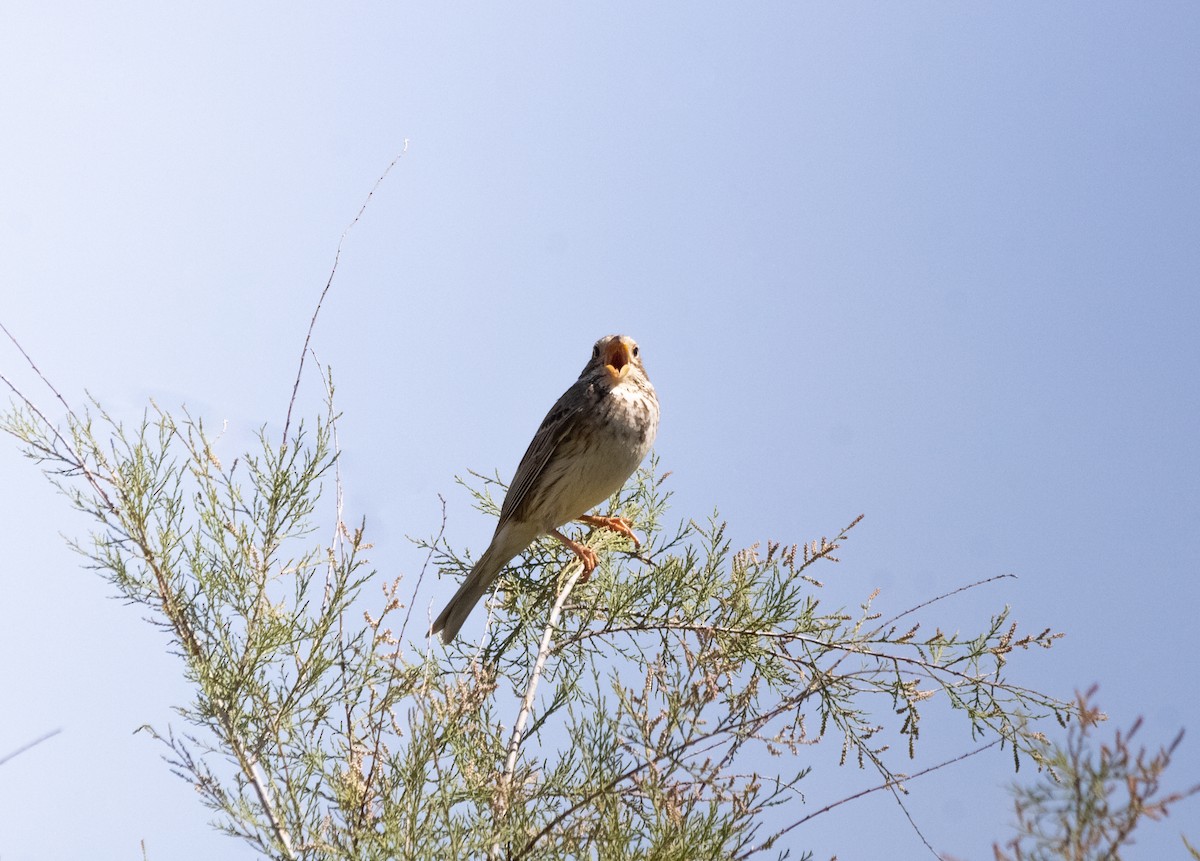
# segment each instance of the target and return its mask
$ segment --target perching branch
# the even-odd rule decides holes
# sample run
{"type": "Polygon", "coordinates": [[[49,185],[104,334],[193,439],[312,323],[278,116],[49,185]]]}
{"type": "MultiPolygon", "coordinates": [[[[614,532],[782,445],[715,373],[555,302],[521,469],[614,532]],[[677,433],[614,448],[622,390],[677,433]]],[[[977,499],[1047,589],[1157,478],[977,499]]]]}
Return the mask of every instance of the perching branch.
{"type": "MultiPolygon", "coordinates": [[[[510,738],[505,766],[500,776],[496,801],[496,812],[497,824],[502,823],[508,809],[517,761],[524,737],[525,728],[532,712],[538,686],[553,644],[553,637],[566,601],[583,571],[582,563],[574,562],[572,571],[559,591],[543,632],[538,652],[510,738]]],[[[500,857],[500,842],[493,842],[490,858],[498,861],[500,857]]]]}

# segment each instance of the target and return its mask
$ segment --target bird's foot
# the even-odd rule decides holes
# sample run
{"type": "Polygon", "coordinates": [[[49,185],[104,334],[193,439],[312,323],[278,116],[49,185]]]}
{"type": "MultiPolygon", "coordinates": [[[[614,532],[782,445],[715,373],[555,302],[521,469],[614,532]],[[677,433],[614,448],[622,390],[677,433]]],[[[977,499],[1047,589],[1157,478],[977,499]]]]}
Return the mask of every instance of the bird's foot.
{"type": "Polygon", "coordinates": [[[632,541],[637,548],[641,547],[640,541],[633,531],[631,522],[625,518],[619,517],[588,515],[577,518],[582,522],[596,528],[605,528],[626,536],[632,541]]]}
{"type": "Polygon", "coordinates": [[[598,559],[594,550],[583,544],[570,539],[557,530],[553,530],[549,533],[574,552],[580,560],[583,567],[583,572],[578,579],[577,584],[586,584],[590,579],[591,575],[598,563],[598,559]]]}

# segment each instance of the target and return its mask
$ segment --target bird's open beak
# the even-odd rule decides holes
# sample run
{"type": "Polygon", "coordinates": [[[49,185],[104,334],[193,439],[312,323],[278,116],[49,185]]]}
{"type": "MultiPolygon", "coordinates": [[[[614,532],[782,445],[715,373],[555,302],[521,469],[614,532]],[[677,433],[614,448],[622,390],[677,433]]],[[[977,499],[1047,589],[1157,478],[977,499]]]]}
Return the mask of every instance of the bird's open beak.
{"type": "Polygon", "coordinates": [[[620,379],[627,375],[632,359],[629,347],[623,338],[606,345],[602,358],[606,368],[615,379],[620,379]]]}

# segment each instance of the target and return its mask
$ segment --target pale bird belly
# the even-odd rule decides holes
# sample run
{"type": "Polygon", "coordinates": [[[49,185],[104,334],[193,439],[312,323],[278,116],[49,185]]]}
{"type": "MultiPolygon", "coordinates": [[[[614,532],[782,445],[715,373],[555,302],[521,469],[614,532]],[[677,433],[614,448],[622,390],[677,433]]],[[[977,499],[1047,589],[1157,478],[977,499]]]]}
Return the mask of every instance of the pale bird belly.
{"type": "Polygon", "coordinates": [[[630,401],[615,392],[605,403],[607,414],[603,432],[594,437],[591,444],[574,457],[554,458],[547,468],[547,497],[542,526],[544,530],[553,529],[586,513],[612,496],[639,466],[651,447],[657,426],[657,413],[648,423],[646,415],[633,416],[630,401]]]}

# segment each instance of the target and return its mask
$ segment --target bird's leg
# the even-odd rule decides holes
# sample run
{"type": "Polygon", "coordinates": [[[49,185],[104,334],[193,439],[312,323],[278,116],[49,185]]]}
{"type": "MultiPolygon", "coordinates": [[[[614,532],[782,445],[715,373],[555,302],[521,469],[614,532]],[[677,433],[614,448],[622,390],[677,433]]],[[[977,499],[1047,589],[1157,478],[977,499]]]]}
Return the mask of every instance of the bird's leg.
{"type": "Polygon", "coordinates": [[[548,532],[575,553],[579,558],[583,566],[583,572],[576,583],[583,584],[588,581],[597,564],[597,557],[595,552],[585,545],[574,541],[555,529],[548,532]]]}
{"type": "Polygon", "coordinates": [[[605,528],[626,536],[633,542],[636,547],[640,548],[640,542],[633,531],[631,522],[624,518],[607,516],[583,515],[577,520],[596,528],[605,528]]]}

